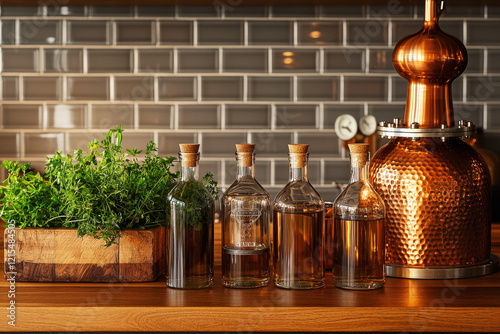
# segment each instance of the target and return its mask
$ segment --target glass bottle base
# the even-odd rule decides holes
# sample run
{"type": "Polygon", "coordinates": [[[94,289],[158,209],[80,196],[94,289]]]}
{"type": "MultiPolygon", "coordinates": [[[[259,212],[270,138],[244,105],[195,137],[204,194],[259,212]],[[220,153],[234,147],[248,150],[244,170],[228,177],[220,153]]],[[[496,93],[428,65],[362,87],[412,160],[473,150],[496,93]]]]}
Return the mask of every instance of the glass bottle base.
{"type": "Polygon", "coordinates": [[[334,286],[338,288],[346,289],[351,290],[372,290],[382,288],[384,285],[385,280],[365,280],[347,281],[337,280],[339,281],[334,280],[334,286]]]}
{"type": "Polygon", "coordinates": [[[276,281],[275,279],[274,284],[275,286],[280,288],[287,289],[301,290],[316,289],[322,288],[326,285],[325,284],[324,280],[318,281],[302,281],[298,280],[292,281],[276,281]]]}
{"type": "Polygon", "coordinates": [[[181,280],[167,280],[167,286],[171,288],[180,289],[199,289],[208,288],[212,286],[214,282],[213,277],[209,278],[191,277],[187,278],[185,278],[181,280]]]}
{"type": "Polygon", "coordinates": [[[237,278],[239,279],[227,280],[223,280],[222,282],[223,286],[227,287],[228,288],[240,288],[244,289],[246,288],[250,289],[253,288],[257,288],[267,286],[270,280],[269,278],[237,278]]]}

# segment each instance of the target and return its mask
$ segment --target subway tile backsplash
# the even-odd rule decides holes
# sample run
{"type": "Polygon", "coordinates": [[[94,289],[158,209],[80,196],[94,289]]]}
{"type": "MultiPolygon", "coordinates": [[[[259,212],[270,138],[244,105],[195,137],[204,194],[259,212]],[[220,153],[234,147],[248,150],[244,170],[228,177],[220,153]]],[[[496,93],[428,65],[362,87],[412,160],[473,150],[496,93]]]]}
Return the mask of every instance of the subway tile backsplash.
{"type": "MultiPolygon", "coordinates": [[[[235,176],[234,144],[238,142],[255,142],[257,151],[257,177],[274,195],[288,178],[287,143],[310,143],[310,178],[327,200],[333,200],[339,190],[331,182],[346,183],[349,177],[348,157],[334,131],[335,118],[344,113],[350,113],[358,119],[364,114],[373,114],[381,121],[403,116],[407,91],[406,81],[397,74],[392,65],[392,49],[400,38],[418,31],[422,27],[423,8],[416,6],[400,7],[393,11],[387,6],[215,6],[34,6],[0,7],[1,40],[1,93],[3,102],[0,114],[0,159],[17,159],[34,162],[34,169],[41,170],[45,157],[59,150],[67,153],[77,148],[85,149],[88,141],[99,138],[108,129],[122,124],[126,130],[124,145],[143,148],[150,139],[156,141],[160,155],[177,155],[179,142],[195,142],[202,143],[202,171],[211,170],[223,187],[230,185],[235,176]]],[[[484,128],[487,138],[497,140],[500,135],[500,39],[500,7],[488,6],[457,7],[449,4],[440,22],[443,30],[462,39],[468,48],[469,60],[467,71],[453,85],[456,118],[465,118],[484,128]]],[[[499,145],[488,145],[499,154],[499,145]]]]}

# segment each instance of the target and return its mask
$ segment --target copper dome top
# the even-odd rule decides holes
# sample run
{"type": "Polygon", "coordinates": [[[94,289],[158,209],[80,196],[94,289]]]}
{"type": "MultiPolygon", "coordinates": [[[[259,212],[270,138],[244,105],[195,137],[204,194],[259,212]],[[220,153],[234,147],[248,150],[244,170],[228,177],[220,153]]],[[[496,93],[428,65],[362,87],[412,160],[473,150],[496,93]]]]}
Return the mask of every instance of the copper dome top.
{"type": "Polygon", "coordinates": [[[438,7],[438,0],[426,0],[425,7],[425,19],[423,28],[417,33],[404,38],[396,45],[393,55],[393,65],[400,75],[409,81],[404,125],[408,126],[417,121],[421,128],[430,128],[439,127],[443,124],[448,127],[454,126],[451,92],[451,82],[463,72],[467,65],[467,50],[460,40],[442,31],[439,26],[438,19],[442,11],[442,5],[438,7]]]}

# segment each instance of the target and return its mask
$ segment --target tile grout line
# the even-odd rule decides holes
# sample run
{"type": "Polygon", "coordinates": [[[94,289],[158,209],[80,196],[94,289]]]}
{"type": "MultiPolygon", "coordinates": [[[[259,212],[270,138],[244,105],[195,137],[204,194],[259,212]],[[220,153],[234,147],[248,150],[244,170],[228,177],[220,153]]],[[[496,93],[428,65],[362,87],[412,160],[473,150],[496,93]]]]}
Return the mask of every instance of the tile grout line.
{"type": "Polygon", "coordinates": [[[178,130],[179,128],[179,106],[180,105],[176,104],[174,106],[174,121],[173,126],[174,124],[174,129],[178,130]]]}
{"type": "Polygon", "coordinates": [[[114,77],[112,74],[109,78],[109,98],[110,102],[114,102],[115,100],[115,82],[114,77]]]}
{"type": "Polygon", "coordinates": [[[20,27],[20,21],[19,19],[15,19],[15,45],[20,45],[21,30],[20,27]]]}
{"type": "Polygon", "coordinates": [[[483,75],[488,75],[488,69],[489,65],[488,62],[489,50],[488,48],[484,48],[483,51],[483,75]]]}
{"type": "Polygon", "coordinates": [[[88,105],[87,116],[89,130],[92,129],[93,129],[92,122],[93,124],[93,105],[91,104],[88,105]]]}
{"type": "Polygon", "coordinates": [[[85,105],[84,114],[84,129],[89,129],[91,128],[90,123],[90,113],[91,105],[92,104],[88,103],[85,105]]]}
{"type": "Polygon", "coordinates": [[[293,37],[293,45],[295,48],[298,44],[298,24],[297,20],[294,20],[293,23],[292,31],[293,37]]]}
{"type": "MultiPolygon", "coordinates": [[[[169,114],[169,128],[167,129],[175,129],[175,110],[176,106],[175,105],[171,105],[170,107],[169,114]]],[[[154,131],[157,133],[158,135],[158,131],[154,131]]]]}
{"type": "Polygon", "coordinates": [[[270,185],[273,186],[275,185],[275,160],[271,160],[270,163],[270,185]]]}
{"type": "Polygon", "coordinates": [[[155,103],[159,103],[159,78],[157,77],[153,77],[153,94],[153,99],[155,103]]]}
{"type": "Polygon", "coordinates": [[[222,104],[218,106],[218,115],[220,127],[221,130],[225,130],[226,126],[225,124],[226,122],[226,117],[225,113],[226,113],[225,103],[222,103],[222,104]]]}
{"type": "Polygon", "coordinates": [[[467,100],[467,91],[468,81],[466,76],[464,76],[462,80],[462,101],[464,104],[467,100]]]}
{"type": "Polygon", "coordinates": [[[292,100],[293,102],[297,102],[298,100],[298,79],[296,75],[293,75],[292,78],[292,100]]]}
{"type": "Polygon", "coordinates": [[[485,103],[483,105],[483,118],[482,116],[483,128],[484,130],[488,130],[488,116],[489,110],[488,105],[489,104],[485,103]]]}
{"type": "Polygon", "coordinates": [[[249,80],[248,75],[244,75],[243,78],[243,102],[247,102],[248,100],[248,82],[249,80]]]}
{"type": "Polygon", "coordinates": [[[67,19],[63,19],[62,21],[61,38],[61,44],[66,47],[68,35],[67,32],[67,19]]]}
{"type": "Polygon", "coordinates": [[[316,114],[315,112],[316,120],[316,128],[321,130],[322,128],[323,130],[323,123],[324,119],[323,112],[323,105],[322,103],[317,106],[316,107],[316,114]]]}
{"type": "Polygon", "coordinates": [[[325,180],[325,162],[322,158],[320,161],[320,183],[321,185],[325,185],[324,178],[325,180]]]}
{"type": "Polygon", "coordinates": [[[393,82],[392,77],[388,77],[387,80],[387,89],[388,93],[387,100],[389,103],[394,102],[392,101],[393,91],[393,82]]]}
{"type": "Polygon", "coordinates": [[[139,72],[139,54],[138,49],[134,48],[131,53],[133,58],[132,59],[132,68],[133,74],[138,74],[139,72]]]}
{"type": "Polygon", "coordinates": [[[138,130],[139,128],[140,130],[139,123],[139,107],[138,103],[134,103],[133,106],[133,114],[134,120],[133,118],[134,125],[134,129],[138,130]]]}
{"type": "Polygon", "coordinates": [[[68,77],[62,77],[62,101],[65,102],[68,100],[68,77]]]}
{"type": "Polygon", "coordinates": [[[43,103],[40,110],[40,106],[39,109],[39,124],[43,125],[42,126],[42,129],[45,130],[47,129],[47,114],[48,112],[46,103],[43,103]]]}
{"type": "MultiPolygon", "coordinates": [[[[66,49],[80,49],[84,48],[102,50],[102,49],[111,50],[124,50],[136,48],[139,50],[160,49],[165,50],[171,50],[181,45],[175,44],[160,44],[156,45],[151,43],[151,44],[132,45],[128,44],[105,45],[103,44],[35,44],[6,44],[2,45],[2,49],[31,49],[35,47],[42,47],[46,49],[60,49],[63,47],[66,49]]],[[[294,49],[307,51],[312,49],[319,50],[323,48],[328,48],[328,51],[360,50],[360,46],[352,45],[342,45],[333,44],[329,45],[299,45],[293,46],[294,49]]],[[[274,47],[260,44],[252,45],[234,44],[236,45],[226,45],[222,48],[242,50],[255,49],[272,48],[274,47]]],[[[500,45],[496,44],[492,44],[472,45],[466,47],[469,49],[476,49],[486,47],[495,50],[500,50],[500,45]]],[[[193,50],[198,49],[214,49],[214,45],[182,45],[182,49],[189,49],[193,50]]],[[[368,49],[388,48],[388,45],[372,46],[364,47],[368,49]]],[[[292,48],[292,45],[278,45],[273,48],[292,48]]],[[[395,46],[391,45],[391,49],[395,46]]]]}
{"type": "Polygon", "coordinates": [[[82,68],[83,74],[87,74],[88,72],[88,50],[87,48],[83,48],[82,53],[82,60],[83,64],[82,68]]]}
{"type": "Polygon", "coordinates": [[[193,46],[198,46],[198,22],[197,20],[193,20],[192,23],[192,28],[193,46]]]}
{"type": "Polygon", "coordinates": [[[196,78],[196,102],[202,102],[202,77],[201,75],[197,75],[196,78]]]}
{"type": "Polygon", "coordinates": [[[24,130],[21,130],[19,134],[20,140],[20,150],[19,155],[20,159],[24,159],[25,155],[25,134],[24,130]]]}
{"type": "Polygon", "coordinates": [[[218,59],[217,57],[218,63],[218,74],[222,74],[223,72],[223,49],[224,48],[220,47],[218,49],[218,59]]]}
{"type": "Polygon", "coordinates": [[[389,47],[393,45],[393,40],[392,42],[393,37],[392,30],[393,26],[393,22],[391,18],[388,18],[388,30],[387,34],[388,40],[387,46],[389,46],[389,47]]]}
{"type": "Polygon", "coordinates": [[[324,55],[324,48],[320,48],[318,53],[317,54],[318,61],[317,65],[317,69],[320,74],[323,74],[324,72],[324,62],[325,64],[324,55]]]}
{"type": "Polygon", "coordinates": [[[19,76],[19,83],[18,81],[19,87],[19,102],[23,102],[24,100],[24,76],[20,75],[22,76],[19,76]]]}
{"type": "Polygon", "coordinates": [[[248,46],[249,44],[249,27],[248,22],[249,21],[245,20],[243,22],[243,38],[244,46],[248,46]]]}
{"type": "Polygon", "coordinates": [[[345,88],[345,84],[344,75],[340,75],[339,84],[339,100],[340,102],[344,102],[345,98],[344,97],[345,91],[344,93],[345,88]]]}

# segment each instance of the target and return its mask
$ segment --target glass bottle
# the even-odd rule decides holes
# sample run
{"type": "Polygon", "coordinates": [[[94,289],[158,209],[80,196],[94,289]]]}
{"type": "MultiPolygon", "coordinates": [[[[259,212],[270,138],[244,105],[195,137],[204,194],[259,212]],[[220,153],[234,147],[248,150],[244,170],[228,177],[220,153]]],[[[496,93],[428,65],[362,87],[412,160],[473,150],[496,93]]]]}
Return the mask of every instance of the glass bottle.
{"type": "Polygon", "coordinates": [[[233,184],[227,189],[222,198],[222,264],[223,286],[231,288],[253,288],[266,286],[270,278],[269,262],[270,250],[269,231],[270,209],[270,196],[255,178],[254,165],[255,161],[254,144],[236,144],[237,177],[233,184]]]}
{"type": "Polygon", "coordinates": [[[334,250],[333,271],[334,285],[340,288],[360,290],[374,289],[383,287],[385,279],[384,269],[385,253],[385,207],[383,201],[370,184],[368,179],[369,171],[369,144],[348,144],[351,156],[351,180],[345,189],[337,198],[334,203],[334,250]]]}
{"type": "Polygon", "coordinates": [[[277,287],[292,289],[311,289],[323,287],[325,283],[324,272],[324,211],[325,205],[322,198],[309,182],[307,173],[308,153],[308,145],[302,144],[289,144],[289,181],[282,191],[276,196],[273,209],[274,215],[273,220],[274,264],[274,282],[277,287]]]}
{"type": "Polygon", "coordinates": [[[213,284],[214,264],[214,200],[211,194],[198,179],[199,169],[198,165],[199,161],[199,144],[180,144],[179,159],[181,163],[181,181],[168,193],[169,209],[168,226],[166,233],[167,252],[166,257],[166,282],[169,287],[183,289],[197,289],[209,287],[213,284]]]}

